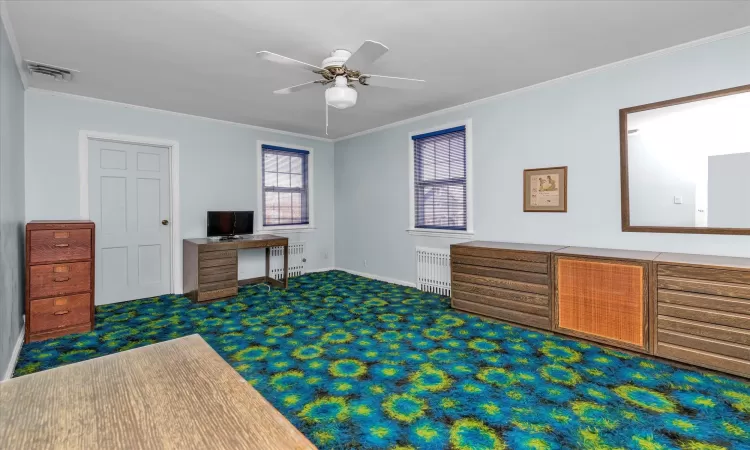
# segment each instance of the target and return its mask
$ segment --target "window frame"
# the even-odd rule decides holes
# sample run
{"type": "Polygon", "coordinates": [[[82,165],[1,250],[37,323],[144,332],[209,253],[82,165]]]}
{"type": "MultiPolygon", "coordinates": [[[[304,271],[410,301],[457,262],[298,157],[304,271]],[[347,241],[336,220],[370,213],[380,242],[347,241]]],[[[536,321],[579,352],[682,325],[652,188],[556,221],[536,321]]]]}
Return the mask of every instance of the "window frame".
{"type": "Polygon", "coordinates": [[[303,232],[315,230],[314,223],[314,148],[294,144],[268,141],[258,140],[256,149],[257,181],[257,199],[256,208],[261,214],[257,214],[256,225],[256,230],[260,232],[303,232]],[[291,150],[300,150],[308,152],[307,159],[307,180],[308,224],[292,225],[285,224],[275,225],[264,225],[265,219],[264,197],[265,193],[265,187],[263,184],[263,173],[264,169],[263,156],[263,145],[284,148],[291,150]]]}
{"type": "Polygon", "coordinates": [[[474,235],[473,208],[473,146],[472,119],[468,118],[461,121],[449,123],[427,129],[412,132],[408,134],[409,149],[408,156],[409,178],[409,227],[406,231],[410,234],[421,236],[453,237],[462,238],[474,235]],[[433,228],[424,228],[416,227],[415,182],[415,145],[414,136],[441,131],[461,126],[465,127],[466,162],[466,230],[457,230],[433,228]]]}

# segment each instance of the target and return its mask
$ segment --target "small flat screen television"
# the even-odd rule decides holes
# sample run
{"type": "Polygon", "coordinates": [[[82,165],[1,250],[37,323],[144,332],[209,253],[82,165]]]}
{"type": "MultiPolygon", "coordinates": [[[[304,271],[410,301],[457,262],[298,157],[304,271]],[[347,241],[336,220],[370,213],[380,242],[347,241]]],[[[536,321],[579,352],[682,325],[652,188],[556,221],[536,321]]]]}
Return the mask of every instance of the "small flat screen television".
{"type": "Polygon", "coordinates": [[[253,234],[253,211],[208,211],[207,216],[207,237],[223,237],[228,238],[237,236],[253,234]]]}

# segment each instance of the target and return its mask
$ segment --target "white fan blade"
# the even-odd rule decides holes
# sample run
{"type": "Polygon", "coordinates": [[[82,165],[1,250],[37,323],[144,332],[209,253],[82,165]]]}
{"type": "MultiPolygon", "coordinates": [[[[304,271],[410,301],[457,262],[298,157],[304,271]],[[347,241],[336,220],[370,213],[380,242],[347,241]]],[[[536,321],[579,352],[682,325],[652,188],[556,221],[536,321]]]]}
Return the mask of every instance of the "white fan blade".
{"type": "Polygon", "coordinates": [[[359,48],[356,52],[355,51],[345,63],[347,68],[360,71],[364,69],[388,51],[388,47],[378,42],[374,41],[366,40],[359,48]]]}
{"type": "Polygon", "coordinates": [[[261,59],[273,62],[300,68],[304,70],[311,71],[318,71],[323,69],[319,67],[296,60],[280,55],[271,52],[265,51],[256,52],[256,56],[261,59]]]}
{"type": "Polygon", "coordinates": [[[424,87],[425,80],[395,77],[376,75],[364,75],[365,84],[371,86],[375,86],[400,89],[418,89],[424,87]]]}
{"type": "Polygon", "coordinates": [[[321,84],[315,81],[311,81],[309,82],[282,89],[272,92],[275,94],[289,94],[310,88],[316,84],[321,84]]]}

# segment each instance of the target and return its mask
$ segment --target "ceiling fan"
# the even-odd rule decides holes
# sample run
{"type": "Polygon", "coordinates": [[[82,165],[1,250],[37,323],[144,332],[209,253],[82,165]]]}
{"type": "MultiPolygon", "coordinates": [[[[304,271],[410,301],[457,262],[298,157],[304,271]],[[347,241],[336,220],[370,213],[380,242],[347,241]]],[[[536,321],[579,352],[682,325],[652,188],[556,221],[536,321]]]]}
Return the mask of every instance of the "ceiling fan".
{"type": "Polygon", "coordinates": [[[320,67],[267,51],[256,52],[256,56],[261,59],[305,70],[321,76],[323,78],[298,85],[274,91],[274,94],[289,94],[317,86],[330,86],[325,90],[326,112],[326,136],[328,132],[328,105],[341,110],[356,105],[358,93],[355,87],[358,82],[360,86],[376,86],[390,88],[421,88],[425,84],[424,80],[368,74],[364,71],[369,65],[388,51],[387,47],[379,42],[366,40],[354,54],[347,50],[338,49],[331,52],[330,56],[324,59],[320,67]]]}

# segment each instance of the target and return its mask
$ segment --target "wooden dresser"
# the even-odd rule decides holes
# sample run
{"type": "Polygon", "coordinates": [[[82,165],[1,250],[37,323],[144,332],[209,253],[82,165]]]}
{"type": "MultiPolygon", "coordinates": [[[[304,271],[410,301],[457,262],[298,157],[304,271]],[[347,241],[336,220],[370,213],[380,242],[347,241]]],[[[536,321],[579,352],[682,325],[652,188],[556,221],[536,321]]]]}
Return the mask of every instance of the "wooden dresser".
{"type": "Polygon", "coordinates": [[[739,258],[623,250],[475,241],[450,246],[452,271],[451,304],[456,309],[506,321],[598,342],[617,347],[750,378],[750,258],[739,258]]]}
{"type": "Polygon", "coordinates": [[[89,221],[32,221],[26,225],[26,281],[25,285],[26,317],[25,342],[31,342],[72,333],[91,331],[94,325],[94,266],[95,230],[94,223],[89,221]]]}
{"type": "Polygon", "coordinates": [[[452,283],[451,282],[452,304],[454,308],[547,330],[551,329],[550,312],[552,287],[550,273],[551,252],[562,247],[555,246],[479,241],[475,241],[451,246],[452,283]]]}
{"type": "Polygon", "coordinates": [[[656,355],[696,365],[703,366],[743,376],[750,377],[750,259],[667,253],[662,253],[654,261],[656,301],[655,305],[653,341],[656,355]]]}

